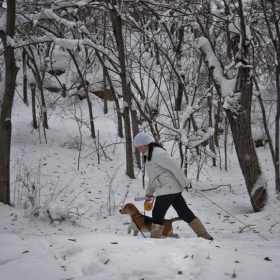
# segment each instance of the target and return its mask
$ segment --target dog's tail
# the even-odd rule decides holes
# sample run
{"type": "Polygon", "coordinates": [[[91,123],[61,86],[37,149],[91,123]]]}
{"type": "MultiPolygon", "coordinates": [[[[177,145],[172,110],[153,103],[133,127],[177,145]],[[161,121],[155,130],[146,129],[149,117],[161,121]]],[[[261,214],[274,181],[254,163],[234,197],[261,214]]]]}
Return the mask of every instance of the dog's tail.
{"type": "Polygon", "coordinates": [[[181,218],[177,217],[170,219],[170,222],[173,223],[173,222],[181,220],[181,218]]]}

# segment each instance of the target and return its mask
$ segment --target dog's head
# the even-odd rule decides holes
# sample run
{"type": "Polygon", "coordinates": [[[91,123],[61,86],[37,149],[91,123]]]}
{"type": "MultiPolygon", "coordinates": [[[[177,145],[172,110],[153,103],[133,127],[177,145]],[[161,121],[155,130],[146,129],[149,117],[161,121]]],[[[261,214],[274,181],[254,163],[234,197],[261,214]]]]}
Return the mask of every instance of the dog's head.
{"type": "Polygon", "coordinates": [[[130,215],[130,216],[134,214],[139,213],[139,211],[134,204],[130,203],[127,203],[123,208],[118,211],[122,214],[126,214],[130,215]]]}

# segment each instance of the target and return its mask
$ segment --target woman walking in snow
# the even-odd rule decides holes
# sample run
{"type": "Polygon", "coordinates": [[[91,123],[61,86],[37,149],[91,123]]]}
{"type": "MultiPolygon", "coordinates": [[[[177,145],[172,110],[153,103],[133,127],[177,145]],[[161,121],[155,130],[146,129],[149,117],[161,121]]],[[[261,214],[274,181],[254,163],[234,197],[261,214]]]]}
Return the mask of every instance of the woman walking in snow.
{"type": "Polygon", "coordinates": [[[183,172],[173,161],[167,152],[158,144],[153,142],[150,136],[142,131],[134,137],[134,145],[144,156],[145,169],[147,172],[149,179],[149,183],[146,192],[146,200],[149,201],[151,196],[156,192],[156,199],[152,214],[153,223],[150,238],[162,238],[163,224],[165,215],[170,206],[172,205],[179,217],[187,223],[198,236],[209,240],[213,240],[213,238],[207,231],[201,222],[188,207],[182,195],[184,188],[189,185],[189,181],[185,176],[183,172]]]}

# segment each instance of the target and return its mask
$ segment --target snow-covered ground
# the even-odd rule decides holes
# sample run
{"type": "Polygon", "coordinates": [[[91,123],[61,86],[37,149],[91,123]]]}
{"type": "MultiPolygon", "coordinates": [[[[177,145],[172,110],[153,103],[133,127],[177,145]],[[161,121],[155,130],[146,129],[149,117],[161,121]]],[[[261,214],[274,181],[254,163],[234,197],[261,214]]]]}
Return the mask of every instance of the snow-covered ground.
{"type": "MultiPolygon", "coordinates": [[[[264,210],[258,214],[253,212],[238,163],[234,154],[230,155],[228,172],[215,167],[204,167],[198,183],[193,172],[193,189],[183,193],[190,207],[203,222],[214,238],[213,242],[196,237],[186,223],[180,221],[174,222],[174,232],[179,234],[180,238],[150,239],[147,233],[145,239],[141,234],[137,237],[127,233],[129,217],[118,212],[124,202],[133,202],[143,213],[143,202],[134,202],[134,196],[144,196],[140,174],[136,169],[137,179],[131,180],[125,174],[124,144],[110,145],[121,140],[116,138],[116,126],[112,109],[107,116],[102,116],[102,109],[97,98],[94,105],[95,125],[100,135],[100,143],[104,146],[107,159],[102,155],[99,164],[93,142],[83,137],[84,144],[80,161],[78,150],[69,148],[76,146],[72,137],[79,137],[77,123],[64,116],[53,114],[50,119],[50,128],[47,132],[47,145],[41,132],[41,144],[37,130],[32,132],[31,121],[31,107],[24,106],[17,95],[13,112],[12,162],[11,160],[12,184],[11,201],[18,206],[11,207],[0,203],[0,280],[52,280],[81,279],[148,280],[177,279],[200,280],[220,280],[234,278],[248,280],[279,279],[280,271],[280,212],[279,201],[275,199],[273,170],[268,148],[258,149],[264,171],[268,181],[269,201],[264,210]],[[30,192],[28,196],[41,206],[38,217],[33,216],[26,190],[22,183],[29,183],[30,192]],[[45,210],[57,215],[59,207],[66,216],[69,209],[69,218],[61,222],[51,222],[45,210]],[[32,194],[32,182],[37,195],[32,194]],[[113,208],[109,214],[109,203],[113,208]]],[[[166,218],[177,216],[174,210],[170,208],[166,218]]]]}

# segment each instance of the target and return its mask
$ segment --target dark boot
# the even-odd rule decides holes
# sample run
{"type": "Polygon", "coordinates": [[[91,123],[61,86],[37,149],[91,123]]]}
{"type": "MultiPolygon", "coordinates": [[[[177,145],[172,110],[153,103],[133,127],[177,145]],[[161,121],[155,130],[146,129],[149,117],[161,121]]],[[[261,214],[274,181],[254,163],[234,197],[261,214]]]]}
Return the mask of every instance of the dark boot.
{"type": "Polygon", "coordinates": [[[188,224],[197,235],[199,237],[201,237],[208,240],[213,240],[213,238],[207,231],[201,222],[199,218],[197,218],[197,217],[188,224]]]}
{"type": "Polygon", "coordinates": [[[152,228],[150,238],[162,238],[163,226],[163,225],[156,224],[152,224],[152,228]]]}

